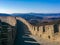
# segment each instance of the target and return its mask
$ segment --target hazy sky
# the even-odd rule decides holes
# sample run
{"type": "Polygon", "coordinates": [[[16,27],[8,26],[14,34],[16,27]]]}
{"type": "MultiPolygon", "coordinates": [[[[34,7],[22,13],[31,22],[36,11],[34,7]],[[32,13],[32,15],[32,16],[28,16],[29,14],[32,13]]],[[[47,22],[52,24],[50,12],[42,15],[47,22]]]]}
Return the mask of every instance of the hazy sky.
{"type": "Polygon", "coordinates": [[[60,13],[60,0],[0,0],[0,13],[28,13],[32,12],[41,13],[60,13]]]}

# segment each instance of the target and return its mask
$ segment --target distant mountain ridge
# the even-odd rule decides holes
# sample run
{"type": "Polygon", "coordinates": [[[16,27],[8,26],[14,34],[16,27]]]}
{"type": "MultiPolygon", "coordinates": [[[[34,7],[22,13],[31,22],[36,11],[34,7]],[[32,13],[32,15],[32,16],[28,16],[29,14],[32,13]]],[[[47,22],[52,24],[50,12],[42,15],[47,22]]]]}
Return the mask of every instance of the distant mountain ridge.
{"type": "Polygon", "coordinates": [[[0,16],[12,16],[10,14],[0,13],[0,16]]]}
{"type": "Polygon", "coordinates": [[[12,15],[16,16],[27,17],[28,18],[33,17],[34,18],[35,17],[43,19],[44,18],[53,18],[51,19],[55,18],[58,19],[56,18],[60,18],[60,13],[50,13],[46,14],[42,13],[27,13],[23,14],[25,13],[18,14],[20,13],[16,13],[12,15]]]}
{"type": "Polygon", "coordinates": [[[0,16],[16,16],[21,17],[29,21],[33,19],[34,20],[56,20],[60,19],[60,13],[45,13],[47,14],[41,13],[18,13],[8,14],[0,13],[0,16]]]}
{"type": "Polygon", "coordinates": [[[33,15],[44,16],[60,16],[60,13],[14,13],[13,15],[17,16],[22,15],[33,15]]]}

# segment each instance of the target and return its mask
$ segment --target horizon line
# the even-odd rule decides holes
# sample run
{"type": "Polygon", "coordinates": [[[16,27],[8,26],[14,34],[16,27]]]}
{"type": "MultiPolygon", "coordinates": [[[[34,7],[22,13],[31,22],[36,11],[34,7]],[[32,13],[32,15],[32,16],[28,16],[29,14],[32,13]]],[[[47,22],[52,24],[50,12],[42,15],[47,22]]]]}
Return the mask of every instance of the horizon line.
{"type": "Polygon", "coordinates": [[[45,13],[33,12],[25,12],[27,13],[21,12],[23,13],[0,13],[1,14],[35,14],[33,13],[40,14],[57,14],[55,13],[59,14],[58,13],[60,14],[59,12],[54,13],[56,12],[49,13],[45,13]]]}

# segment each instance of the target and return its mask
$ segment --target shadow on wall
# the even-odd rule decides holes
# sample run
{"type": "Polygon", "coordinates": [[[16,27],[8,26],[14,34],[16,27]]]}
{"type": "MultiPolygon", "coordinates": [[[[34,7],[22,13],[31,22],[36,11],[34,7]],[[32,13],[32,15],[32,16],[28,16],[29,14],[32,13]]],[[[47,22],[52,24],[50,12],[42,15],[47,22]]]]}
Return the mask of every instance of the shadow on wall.
{"type": "MultiPolygon", "coordinates": [[[[21,22],[18,20],[17,21],[17,31],[15,41],[14,45],[23,45],[24,43],[24,39],[22,38],[25,33],[25,32],[29,30],[26,25],[21,22]]],[[[30,33],[29,32],[29,34],[30,34],[30,33]]]]}
{"type": "Polygon", "coordinates": [[[59,31],[58,26],[60,25],[56,24],[54,26],[54,33],[60,32],[59,31]]]}
{"type": "Polygon", "coordinates": [[[16,31],[15,28],[15,26],[11,26],[10,24],[3,22],[0,21],[0,28],[1,26],[0,31],[0,40],[1,38],[0,43],[1,41],[0,45],[13,45],[14,40],[16,31]]]}
{"type": "Polygon", "coordinates": [[[34,39],[30,38],[29,37],[30,33],[31,34],[29,31],[28,27],[22,22],[18,20],[17,21],[17,25],[16,23],[17,27],[17,31],[15,40],[14,45],[39,45],[37,43],[33,44],[35,43],[24,42],[24,41],[28,41],[28,40],[32,41],[36,41],[34,39]]]}

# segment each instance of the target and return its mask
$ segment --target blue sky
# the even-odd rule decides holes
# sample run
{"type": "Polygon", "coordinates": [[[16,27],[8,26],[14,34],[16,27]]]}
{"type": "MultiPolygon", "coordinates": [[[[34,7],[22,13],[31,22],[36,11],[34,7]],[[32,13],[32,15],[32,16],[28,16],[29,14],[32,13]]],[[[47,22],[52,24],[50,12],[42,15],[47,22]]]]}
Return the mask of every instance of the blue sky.
{"type": "Polygon", "coordinates": [[[0,0],[0,13],[28,13],[32,12],[37,13],[60,13],[60,0],[0,0]]]}

